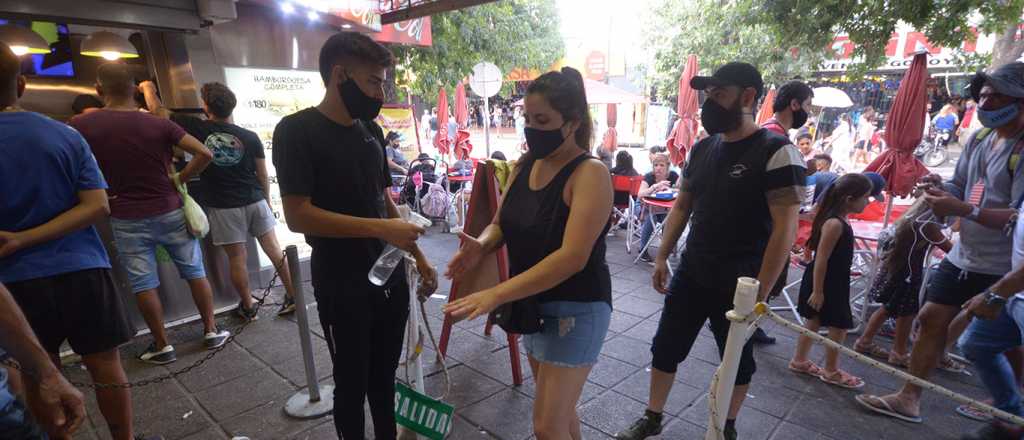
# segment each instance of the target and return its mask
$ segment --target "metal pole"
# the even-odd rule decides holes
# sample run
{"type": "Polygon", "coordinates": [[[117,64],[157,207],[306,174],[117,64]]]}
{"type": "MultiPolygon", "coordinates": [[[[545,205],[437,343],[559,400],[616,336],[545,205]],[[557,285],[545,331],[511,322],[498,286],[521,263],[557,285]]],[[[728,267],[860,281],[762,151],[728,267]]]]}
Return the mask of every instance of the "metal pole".
{"type": "Polygon", "coordinates": [[[484,123],[486,154],[488,158],[491,155],[490,146],[489,127],[492,119],[490,114],[489,105],[489,98],[485,96],[484,99],[484,113],[485,119],[484,123]]]}
{"type": "Polygon", "coordinates": [[[305,296],[302,286],[303,278],[296,245],[289,245],[285,251],[295,297],[297,322],[299,330],[299,338],[303,359],[308,391],[300,390],[288,400],[285,406],[285,412],[292,417],[307,419],[325,416],[333,411],[333,386],[327,385],[321,387],[317,380],[317,375],[313,355],[308,319],[308,314],[305,296]]]}
{"type": "Polygon", "coordinates": [[[726,316],[731,322],[727,342],[721,363],[715,373],[708,398],[709,418],[708,429],[704,440],[723,440],[723,431],[727,416],[742,352],[748,336],[748,325],[745,321],[747,316],[753,312],[760,284],[757,279],[746,277],[740,277],[737,281],[734,299],[734,309],[728,312],[726,316]]]}

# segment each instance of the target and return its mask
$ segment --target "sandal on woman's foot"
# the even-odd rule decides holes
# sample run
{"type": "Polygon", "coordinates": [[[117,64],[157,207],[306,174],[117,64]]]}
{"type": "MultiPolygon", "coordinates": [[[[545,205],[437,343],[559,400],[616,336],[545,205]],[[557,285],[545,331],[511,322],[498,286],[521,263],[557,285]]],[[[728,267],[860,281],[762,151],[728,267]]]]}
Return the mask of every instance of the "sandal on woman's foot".
{"type": "Polygon", "coordinates": [[[901,368],[908,368],[910,361],[910,354],[900,354],[894,351],[891,351],[887,359],[887,363],[894,366],[901,368]]]}
{"type": "Polygon", "coordinates": [[[865,344],[855,343],[854,346],[854,350],[862,354],[882,360],[888,359],[890,355],[890,351],[883,348],[872,342],[872,343],[865,344]]]}
{"type": "MultiPolygon", "coordinates": [[[[978,408],[971,405],[961,405],[956,408],[956,412],[962,416],[976,421],[987,422],[991,421],[993,417],[990,413],[984,412],[978,408]]],[[[991,400],[985,403],[991,404],[991,400]]]]}
{"type": "Polygon", "coordinates": [[[816,377],[820,378],[823,372],[821,368],[811,361],[809,360],[798,363],[791,361],[788,366],[789,369],[794,372],[807,375],[812,377],[816,377]]]}
{"type": "Polygon", "coordinates": [[[965,365],[958,362],[952,358],[945,354],[940,361],[939,368],[943,370],[948,372],[960,374],[964,373],[966,369],[965,365]]]}
{"type": "Polygon", "coordinates": [[[823,371],[819,378],[825,383],[848,389],[858,389],[863,387],[866,383],[860,378],[852,375],[842,370],[838,370],[831,372],[823,371]]]}
{"type": "Polygon", "coordinates": [[[895,408],[882,397],[868,394],[863,394],[855,397],[856,401],[865,408],[871,411],[884,415],[908,422],[915,423],[922,423],[922,419],[919,415],[915,415],[903,412],[895,408]]]}

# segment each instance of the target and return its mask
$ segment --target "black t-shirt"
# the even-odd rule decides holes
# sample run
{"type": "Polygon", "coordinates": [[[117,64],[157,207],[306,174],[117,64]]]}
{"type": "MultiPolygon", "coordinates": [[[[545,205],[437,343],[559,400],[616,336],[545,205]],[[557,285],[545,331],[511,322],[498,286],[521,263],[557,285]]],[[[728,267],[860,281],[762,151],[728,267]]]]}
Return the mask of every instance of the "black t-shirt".
{"type": "MultiPolygon", "coordinates": [[[[649,186],[653,185],[657,183],[655,180],[655,176],[653,172],[650,172],[644,175],[644,180],[649,186]]],[[[679,176],[675,171],[670,171],[667,179],[671,186],[675,186],[679,176]]]]}
{"type": "Polygon", "coordinates": [[[680,265],[692,276],[711,286],[734,283],[737,276],[757,276],[773,224],[768,205],[799,205],[805,196],[805,169],[801,154],[787,138],[765,129],[760,129],[749,137],[735,142],[723,142],[720,135],[711,136],[694,145],[683,173],[681,191],[692,193],[693,201],[686,247],[680,265]]]}
{"type": "Polygon", "coordinates": [[[233,124],[210,121],[183,114],[174,114],[170,118],[213,152],[214,158],[210,165],[200,175],[200,190],[195,196],[202,205],[215,208],[233,208],[245,206],[264,199],[263,188],[256,175],[256,160],[265,158],[263,144],[256,133],[233,124]]]}
{"type": "MultiPolygon", "coordinates": [[[[386,189],[392,184],[385,153],[383,132],[377,124],[367,121],[357,121],[353,126],[347,127],[330,120],[315,108],[308,108],[281,119],[275,130],[273,140],[273,162],[278,172],[278,181],[282,195],[309,196],[314,206],[336,213],[363,218],[388,218],[385,203],[386,189]]],[[[365,281],[368,272],[384,248],[384,241],[374,238],[327,238],[306,234],[306,241],[313,247],[313,258],[329,264],[332,274],[353,277],[358,276],[365,281]]]]}

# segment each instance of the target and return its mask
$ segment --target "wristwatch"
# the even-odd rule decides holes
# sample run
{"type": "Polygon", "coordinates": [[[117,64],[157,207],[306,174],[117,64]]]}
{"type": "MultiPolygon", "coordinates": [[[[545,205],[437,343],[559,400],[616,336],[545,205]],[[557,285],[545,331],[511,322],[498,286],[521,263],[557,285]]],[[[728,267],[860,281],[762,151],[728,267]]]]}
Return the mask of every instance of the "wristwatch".
{"type": "Polygon", "coordinates": [[[987,291],[986,298],[986,306],[995,306],[1002,307],[1007,303],[1007,299],[991,291],[987,291]]]}

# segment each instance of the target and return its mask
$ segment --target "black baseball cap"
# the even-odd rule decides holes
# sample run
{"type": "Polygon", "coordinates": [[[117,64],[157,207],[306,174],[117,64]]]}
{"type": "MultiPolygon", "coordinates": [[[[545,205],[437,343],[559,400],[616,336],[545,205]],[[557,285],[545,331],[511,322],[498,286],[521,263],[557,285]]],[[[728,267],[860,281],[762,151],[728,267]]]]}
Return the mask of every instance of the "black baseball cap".
{"type": "Polygon", "coordinates": [[[758,91],[755,100],[760,98],[763,94],[764,90],[763,78],[757,68],[748,63],[740,62],[730,62],[718,68],[712,76],[696,76],[691,79],[690,84],[691,88],[698,90],[704,90],[712,86],[738,86],[742,88],[751,87],[758,91]]]}
{"type": "Polygon", "coordinates": [[[1016,98],[1024,98],[1024,63],[1020,62],[1012,62],[996,68],[992,73],[987,73],[980,71],[973,77],[970,83],[970,95],[977,103],[980,98],[980,91],[986,83],[991,86],[1000,94],[1016,98]]]}

